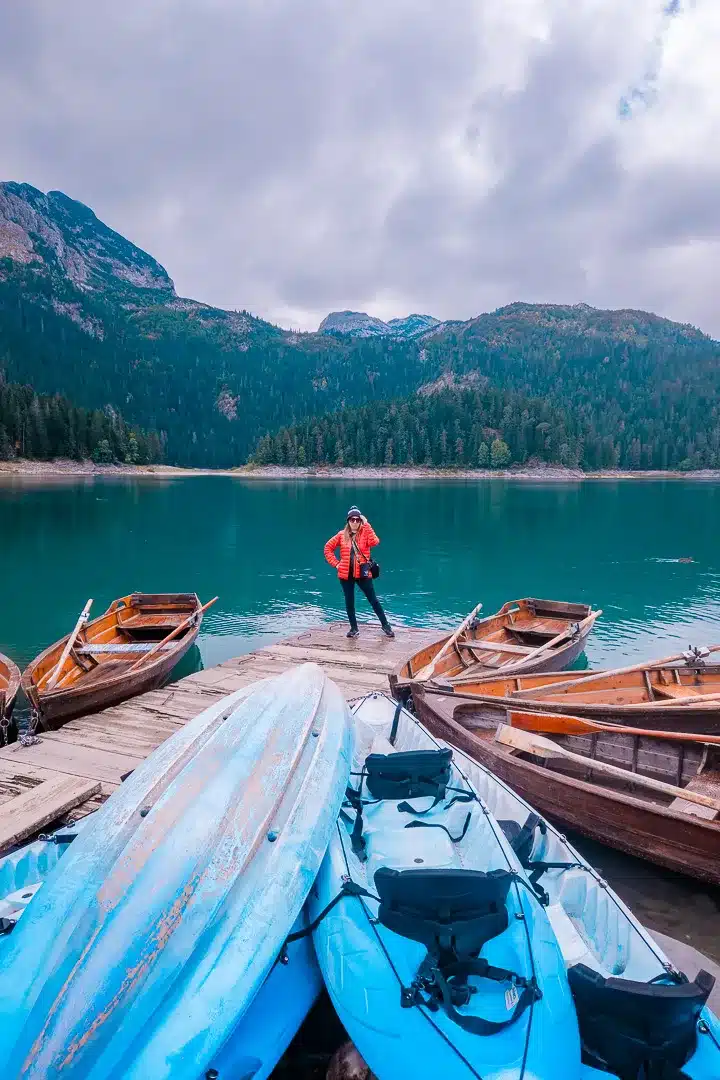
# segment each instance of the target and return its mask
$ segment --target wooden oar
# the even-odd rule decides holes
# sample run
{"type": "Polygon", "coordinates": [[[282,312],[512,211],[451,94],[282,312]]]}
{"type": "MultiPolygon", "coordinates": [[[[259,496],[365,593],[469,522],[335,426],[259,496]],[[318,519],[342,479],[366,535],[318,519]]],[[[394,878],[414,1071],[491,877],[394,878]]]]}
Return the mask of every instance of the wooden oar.
{"type": "Polygon", "coordinates": [[[434,672],[437,664],[448,652],[460,635],[470,624],[482,607],[482,603],[478,603],[473,610],[463,621],[442,647],[431,662],[426,665],[418,672],[412,676],[412,680],[416,682],[423,682],[430,678],[434,672]]]}
{"type": "Polygon", "coordinates": [[[677,798],[713,809],[716,813],[720,813],[720,801],[640,774],[571,752],[551,740],[503,724],[498,727],[495,736],[496,740],[515,749],[542,757],[562,757],[575,762],[587,768],[623,779],[627,782],[639,785],[666,795],[677,798]]]}
{"type": "MultiPolygon", "coordinates": [[[[676,705],[684,706],[693,704],[697,706],[708,705],[720,705],[720,692],[715,692],[707,695],[699,694],[677,698],[670,698],[663,700],[655,700],[650,703],[653,709],[658,708],[664,709],[676,705]]],[[[648,702],[635,702],[623,706],[624,709],[638,710],[642,709],[647,710],[648,706],[648,702]]]]}
{"type": "Polygon", "coordinates": [[[508,719],[510,726],[528,731],[567,735],[576,735],[606,733],[630,735],[704,744],[720,745],[720,735],[710,735],[652,729],[645,729],[613,724],[606,724],[570,715],[509,710],[508,719]]]}
{"type": "Polygon", "coordinates": [[[216,602],[220,598],[217,596],[191,614],[163,639],[155,644],[152,648],[130,667],[125,674],[128,675],[144,664],[150,658],[161,650],[163,646],[175,638],[180,634],[197,618],[216,602]]]}
{"type": "MultiPolygon", "coordinates": [[[[65,646],[57,664],[51,673],[45,685],[42,689],[45,692],[52,690],[56,684],[59,678],[63,667],[74,645],[78,635],[88,621],[90,609],[93,603],[93,599],[89,599],[80,615],[74,628],[65,646]]],[[[39,681],[38,683],[38,690],[40,690],[39,681]]]]}
{"type": "MultiPolygon", "coordinates": [[[[513,691],[512,697],[534,696],[566,689],[570,687],[583,686],[607,678],[644,670],[656,670],[685,659],[685,655],[682,653],[659,660],[640,663],[617,669],[606,669],[578,679],[572,679],[554,683],[550,682],[529,690],[513,691]]],[[[714,652],[720,650],[720,644],[708,647],[708,652],[714,652]]]]}

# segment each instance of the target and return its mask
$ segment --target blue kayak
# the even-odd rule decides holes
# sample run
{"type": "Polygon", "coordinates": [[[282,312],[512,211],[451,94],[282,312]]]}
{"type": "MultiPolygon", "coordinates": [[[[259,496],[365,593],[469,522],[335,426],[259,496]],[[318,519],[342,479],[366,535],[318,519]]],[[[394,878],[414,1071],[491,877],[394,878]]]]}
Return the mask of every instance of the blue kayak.
{"type": "MultiPolygon", "coordinates": [[[[210,1062],[209,1068],[197,1069],[197,1080],[204,1080],[215,1070],[220,1078],[263,1080],[269,1076],[294,1037],[322,989],[322,979],[309,934],[287,945],[225,1044],[210,1062]]],[[[93,812],[70,827],[57,830],[38,841],[24,845],[0,859],[0,971],[14,929],[30,903],[71,843],[92,823],[95,817],[93,812]]],[[[299,933],[307,928],[307,914],[305,908],[291,930],[299,933]]]]}
{"type": "Polygon", "coordinates": [[[326,984],[351,1037],[380,1080],[396,1076],[428,1077],[448,1060],[449,1045],[459,1058],[451,1075],[547,1080],[573,1075],[581,1080],[717,1080],[720,1075],[720,1025],[706,1004],[714,980],[702,971],[692,981],[675,969],[649,933],[568,841],[501,781],[463,753],[432,737],[416,718],[384,695],[372,694],[354,708],[356,724],[355,791],[341,818],[321,871],[311,910],[315,919],[338,892],[343,895],[317,927],[316,948],[326,984]],[[417,876],[415,890],[392,889],[398,878],[382,868],[399,869],[401,882],[419,858],[440,873],[477,859],[472,846],[483,847],[489,860],[499,844],[536,910],[535,931],[549,928],[562,958],[559,972],[554,960],[543,976],[543,965],[551,952],[537,950],[532,922],[524,911],[541,999],[534,1002],[532,1023],[526,1020],[530,1007],[495,1033],[479,1024],[469,1040],[472,1015],[488,1016],[489,1001],[509,984],[501,975],[520,970],[500,948],[517,912],[510,887],[505,899],[509,927],[481,943],[473,922],[490,894],[485,879],[467,880],[467,892],[455,907],[417,876]],[[424,751],[424,797],[396,799],[408,773],[408,752],[424,751]],[[431,761],[451,753],[451,778],[440,794],[431,761]],[[503,1065],[496,1065],[491,1045],[525,1040],[527,1052],[521,1060],[510,1044],[503,1065]],[[473,956],[497,966],[488,981],[473,974],[473,956]],[[416,835],[440,836],[442,847],[416,848],[416,835]],[[379,895],[380,904],[341,881],[343,872],[357,885],[379,895]],[[457,815],[464,806],[473,807],[467,829],[457,815]],[[473,791],[472,803],[453,803],[461,791],[473,791]],[[416,830],[414,821],[442,825],[444,829],[416,830]],[[412,1030],[412,1040],[399,1045],[400,1033],[412,1030]],[[554,1013],[550,1027],[543,1021],[543,1008],[554,1013]],[[416,1017],[412,1029],[402,1014],[416,1017]],[[532,1031],[539,1019],[543,1035],[532,1031]]]}
{"type": "Polygon", "coordinates": [[[382,695],[372,695],[355,708],[355,750],[351,788],[311,897],[310,912],[319,922],[313,939],[330,998],[356,1047],[378,1080],[437,1080],[437,1076],[491,1080],[575,1080],[580,1074],[580,1042],[576,1015],[561,952],[545,908],[540,904],[515,851],[452,759],[411,716],[382,695]]]}
{"type": "Polygon", "coordinates": [[[0,980],[0,1074],[4,1080],[52,1080],[57,1077],[87,1080],[199,1079],[220,1066],[241,1077],[266,1077],[312,1002],[318,986],[306,938],[288,945],[287,964],[276,963],[288,933],[295,928],[326,847],[347,785],[352,729],[343,696],[316,665],[306,665],[222,700],[189,723],[140,766],[69,845],[3,941],[0,980]]]}
{"type": "MultiPolygon", "coordinates": [[[[209,1068],[197,1069],[197,1080],[205,1080],[215,1070],[220,1078],[263,1080],[269,1076],[294,1037],[322,989],[322,978],[309,935],[304,935],[285,948],[246,1011],[224,1045],[210,1062],[209,1068]]],[[[0,859],[0,971],[4,963],[4,955],[10,943],[10,935],[32,900],[67,848],[94,820],[94,812],[68,828],[59,829],[40,840],[23,846],[0,859]]],[[[292,928],[293,932],[305,931],[308,919],[304,910],[292,928]]]]}

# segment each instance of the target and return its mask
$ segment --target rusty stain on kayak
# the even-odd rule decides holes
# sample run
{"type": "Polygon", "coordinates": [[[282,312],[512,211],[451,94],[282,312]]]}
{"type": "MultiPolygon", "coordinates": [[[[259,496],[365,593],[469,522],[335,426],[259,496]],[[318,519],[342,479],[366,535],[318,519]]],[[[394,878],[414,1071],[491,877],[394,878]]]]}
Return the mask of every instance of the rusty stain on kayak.
{"type": "MultiPolygon", "coordinates": [[[[166,915],[158,921],[154,935],[147,941],[145,951],[136,965],[128,969],[121,985],[108,1003],[94,1018],[83,1034],[68,1045],[65,1057],[56,1064],[59,1069],[70,1066],[78,1053],[107,1021],[111,1019],[116,1011],[144,979],[169,941],[200,882],[200,874],[186,885],[166,915]]],[[[48,1021],[31,1049],[24,1067],[28,1070],[40,1052],[44,1037],[57,1007],[71,990],[74,976],[97,937],[97,932],[88,944],[59,992],[53,1007],[48,1014],[48,1021]]]]}

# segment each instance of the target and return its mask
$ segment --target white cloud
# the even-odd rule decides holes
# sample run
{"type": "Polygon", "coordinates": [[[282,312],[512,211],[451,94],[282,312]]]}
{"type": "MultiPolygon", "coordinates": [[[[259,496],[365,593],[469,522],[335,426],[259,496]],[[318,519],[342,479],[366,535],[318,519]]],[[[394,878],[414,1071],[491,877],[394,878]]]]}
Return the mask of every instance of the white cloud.
{"type": "Polygon", "coordinates": [[[334,0],[128,0],[114,8],[84,0],[25,0],[0,12],[0,175],[58,189],[89,203],[102,218],[164,262],[181,292],[221,306],[247,308],[283,324],[312,329],[329,309],[354,308],[384,317],[423,310],[442,318],[465,317],[516,299],[647,307],[720,335],[720,314],[711,283],[719,276],[720,87],[715,74],[720,41],[720,10],[714,0],[633,0],[451,0],[396,0],[352,5],[334,0]]]}

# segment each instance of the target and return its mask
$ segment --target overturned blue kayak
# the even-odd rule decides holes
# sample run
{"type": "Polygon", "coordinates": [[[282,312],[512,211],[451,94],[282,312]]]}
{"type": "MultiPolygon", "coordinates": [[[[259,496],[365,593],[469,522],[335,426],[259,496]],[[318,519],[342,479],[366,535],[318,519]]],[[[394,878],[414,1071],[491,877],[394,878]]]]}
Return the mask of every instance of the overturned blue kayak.
{"type": "Polygon", "coordinates": [[[328,842],[347,782],[351,741],[349,714],[341,694],[316,665],[306,665],[223,700],[189,723],[141,765],[68,846],[3,943],[0,977],[0,1074],[5,1080],[68,1078],[89,1080],[165,1078],[195,1080],[221,1065],[247,1077],[268,1076],[269,1043],[288,1041],[318,990],[305,939],[288,946],[287,964],[275,964],[286,938],[297,922],[328,842]],[[297,977],[292,1007],[279,1023],[270,1023],[258,993],[272,982],[267,1008],[279,1009],[278,990],[297,977]],[[236,1042],[242,1018],[247,1017],[244,1042],[236,1042]]]}
{"type": "Polygon", "coordinates": [[[379,1080],[481,1077],[485,1080],[576,1080],[580,1066],[580,1042],[576,1016],[561,953],[546,911],[538,901],[517,856],[471,786],[453,763],[451,751],[439,748],[424,729],[382,695],[373,695],[355,708],[356,732],[353,784],[311,897],[311,914],[320,919],[314,937],[318,959],[331,999],[357,1049],[379,1080]]]}
{"type": "Polygon", "coordinates": [[[676,970],[648,932],[568,841],[502,782],[458,750],[434,739],[410,714],[384,695],[372,694],[356,706],[355,792],[344,810],[320,874],[311,912],[316,919],[337,894],[342,896],[319,923],[314,937],[325,982],[352,1039],[380,1080],[403,1075],[430,1079],[441,1067],[454,1077],[550,1080],[570,1076],[585,1080],[716,1080],[720,1075],[720,1025],[706,1004],[714,980],[702,971],[692,981],[676,970]],[[521,1011],[523,983],[528,981],[519,950],[513,956],[507,937],[520,910],[512,892],[519,882],[533,912],[522,910],[539,997],[521,1011]],[[506,892],[497,891],[498,867],[514,874],[506,892]],[[559,968],[546,940],[549,932],[562,959],[559,968]],[[476,876],[481,857],[486,856],[484,876],[476,876]],[[507,859],[503,868],[496,854],[499,845],[507,859]],[[494,1028],[477,1018],[503,1022],[494,1028]],[[472,791],[470,802],[457,801],[472,791]]]}
{"type": "MultiPolygon", "coordinates": [[[[211,1060],[209,1068],[198,1068],[196,1080],[207,1080],[214,1069],[219,1078],[263,1080],[269,1076],[284,1053],[316,1000],[322,987],[322,979],[310,937],[306,932],[308,920],[304,909],[291,930],[299,936],[284,948],[258,992],[223,1046],[211,1060]]],[[[3,965],[5,953],[10,944],[10,935],[70,843],[92,824],[96,814],[90,814],[70,827],[57,830],[40,840],[25,845],[0,859],[0,971],[3,965]]]]}

